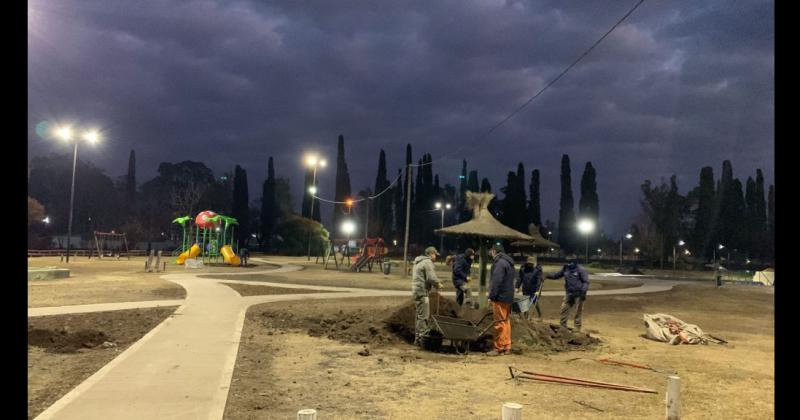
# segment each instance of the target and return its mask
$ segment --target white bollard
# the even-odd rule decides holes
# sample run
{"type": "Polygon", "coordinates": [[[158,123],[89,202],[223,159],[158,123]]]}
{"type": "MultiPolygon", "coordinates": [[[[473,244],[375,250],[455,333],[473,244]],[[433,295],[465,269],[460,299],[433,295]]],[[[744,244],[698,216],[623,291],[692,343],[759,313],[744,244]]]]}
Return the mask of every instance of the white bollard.
{"type": "Polygon", "coordinates": [[[509,402],[505,402],[502,407],[502,420],[522,420],[522,405],[517,403],[509,402]]]}
{"type": "Polygon", "coordinates": [[[298,411],[297,416],[297,420],[316,420],[317,418],[317,413],[315,409],[303,409],[298,411]]]}
{"type": "Polygon", "coordinates": [[[679,420],[681,416],[680,413],[681,406],[680,401],[680,377],[673,375],[668,377],[666,397],[666,420],[679,420]]]}
{"type": "Polygon", "coordinates": [[[156,267],[155,271],[158,272],[160,271],[161,266],[161,262],[162,250],[158,250],[156,258],[155,268],[156,267]]]}

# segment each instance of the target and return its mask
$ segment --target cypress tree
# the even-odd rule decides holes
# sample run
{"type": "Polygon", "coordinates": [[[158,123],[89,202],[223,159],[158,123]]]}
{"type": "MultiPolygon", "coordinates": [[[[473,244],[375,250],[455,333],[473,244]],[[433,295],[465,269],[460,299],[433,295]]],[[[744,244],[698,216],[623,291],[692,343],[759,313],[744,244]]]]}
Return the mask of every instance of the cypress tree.
{"type": "Polygon", "coordinates": [[[260,245],[262,249],[271,247],[271,239],[277,223],[278,207],[275,184],[275,178],[273,162],[273,158],[269,156],[268,163],[268,173],[267,178],[264,182],[262,188],[262,203],[260,217],[260,240],[260,245]]]}
{"type": "Polygon", "coordinates": [[[768,256],[774,259],[775,226],[774,199],[774,186],[775,185],[771,184],[768,191],[767,208],[767,244],[768,256]]]}
{"type": "MultiPolygon", "coordinates": [[[[487,178],[483,178],[481,184],[480,191],[482,192],[486,192],[491,193],[491,185],[487,178]]],[[[497,200],[492,200],[495,201],[497,200]]]]}
{"type": "Polygon", "coordinates": [[[422,244],[425,242],[424,231],[427,222],[422,212],[428,210],[424,208],[423,202],[425,201],[426,192],[424,188],[423,179],[423,168],[422,166],[423,160],[419,159],[416,173],[414,194],[412,204],[412,213],[411,217],[415,221],[412,225],[414,229],[414,243],[422,244]]]}
{"type": "Polygon", "coordinates": [[[743,186],[740,180],[736,177],[731,184],[731,198],[730,203],[731,207],[730,214],[730,218],[732,226],[730,239],[732,248],[742,251],[746,249],[747,245],[746,236],[747,226],[745,215],[746,207],[743,190],[743,186]]]}
{"type": "Polygon", "coordinates": [[[126,178],[125,193],[126,207],[130,213],[135,208],[136,188],[135,159],[135,151],[131,149],[129,157],[128,169],[126,178]]]}
{"type": "Polygon", "coordinates": [[[505,225],[515,229],[516,217],[515,211],[517,187],[516,173],[510,170],[507,174],[507,181],[505,187],[501,188],[501,190],[505,195],[500,206],[502,212],[499,220],[505,225]]]}
{"type": "Polygon", "coordinates": [[[403,198],[403,189],[405,186],[402,182],[402,169],[398,169],[397,176],[398,181],[395,184],[393,188],[394,206],[394,229],[393,236],[398,239],[404,235],[405,221],[404,215],[405,213],[403,198]]]}
{"type": "MultiPolygon", "coordinates": [[[[478,174],[476,170],[474,170],[469,172],[467,188],[468,191],[477,192],[481,192],[480,185],[478,179],[478,174]]],[[[471,209],[469,209],[470,213],[470,219],[472,216],[471,209]]]]}
{"type": "Polygon", "coordinates": [[[734,225],[736,217],[734,214],[733,183],[732,166],[730,161],[725,160],[722,167],[722,171],[717,190],[717,204],[718,214],[716,228],[717,226],[717,240],[724,245],[732,249],[736,246],[732,243],[734,235],[734,229],[739,227],[734,225]]]}
{"type": "Polygon", "coordinates": [[[523,164],[520,162],[518,165],[515,181],[516,190],[515,191],[514,216],[514,223],[513,227],[517,230],[524,233],[527,232],[527,227],[528,223],[526,213],[526,203],[525,178],[525,172],[523,164]]]}
{"type": "Polygon", "coordinates": [[[697,207],[694,213],[694,225],[689,246],[693,254],[699,257],[710,258],[713,252],[712,247],[716,246],[714,238],[715,208],[715,185],[712,167],[703,167],[700,172],[699,185],[696,190],[697,207]]]}
{"type": "Polygon", "coordinates": [[[345,159],[344,142],[343,135],[338,135],[337,156],[336,178],[335,197],[335,201],[340,202],[334,205],[332,231],[339,232],[340,228],[340,221],[348,211],[348,207],[344,202],[351,197],[351,186],[348,168],[345,159]]]}
{"type": "Polygon", "coordinates": [[[758,242],[759,236],[757,229],[758,224],[756,196],[756,184],[752,177],[748,176],[745,186],[745,210],[744,243],[743,247],[751,257],[759,257],[759,246],[758,242]]]}
{"type": "Polygon", "coordinates": [[[575,252],[574,237],[574,233],[576,220],[574,210],[574,204],[571,187],[571,177],[569,155],[563,154],[561,164],[561,191],[559,215],[558,226],[558,242],[564,252],[568,254],[575,252]]]}
{"type": "Polygon", "coordinates": [[[531,174],[531,181],[529,187],[529,196],[527,216],[527,223],[533,223],[540,228],[540,232],[545,228],[542,224],[541,218],[540,201],[540,188],[539,169],[534,169],[531,174]]]}
{"type": "MultiPolygon", "coordinates": [[[[387,225],[390,229],[391,216],[391,194],[385,193],[373,200],[373,206],[370,210],[370,225],[371,237],[387,236],[386,231],[387,225]]],[[[385,153],[382,148],[379,155],[378,170],[375,183],[375,194],[381,193],[389,186],[389,182],[387,178],[386,161],[385,153]]]]}
{"type": "Polygon", "coordinates": [[[467,177],[467,165],[466,160],[462,160],[462,169],[459,178],[460,178],[458,199],[456,208],[458,209],[458,222],[464,222],[470,220],[470,214],[469,210],[466,205],[467,177]]]}
{"type": "Polygon", "coordinates": [[[587,162],[585,168],[581,181],[581,196],[579,200],[579,213],[580,217],[587,217],[597,222],[599,215],[599,199],[596,190],[596,174],[595,170],[590,162],[587,162]]]}
{"type": "Polygon", "coordinates": [[[237,164],[234,173],[234,185],[232,210],[233,216],[239,224],[237,227],[236,236],[239,247],[246,247],[249,237],[249,201],[247,179],[246,171],[237,164]]]}

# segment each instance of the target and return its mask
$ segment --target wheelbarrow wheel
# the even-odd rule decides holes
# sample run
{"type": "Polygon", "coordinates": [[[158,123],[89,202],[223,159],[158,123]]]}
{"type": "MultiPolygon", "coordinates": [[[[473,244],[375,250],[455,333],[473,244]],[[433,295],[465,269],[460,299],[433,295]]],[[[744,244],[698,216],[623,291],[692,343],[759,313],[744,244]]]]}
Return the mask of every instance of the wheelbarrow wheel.
{"type": "Polygon", "coordinates": [[[469,341],[461,340],[456,340],[451,343],[456,353],[463,355],[466,355],[469,351],[470,345],[469,341]]]}
{"type": "Polygon", "coordinates": [[[421,339],[422,344],[422,348],[428,351],[437,351],[441,349],[442,343],[442,336],[440,332],[432,330],[427,334],[422,336],[421,339]]]}

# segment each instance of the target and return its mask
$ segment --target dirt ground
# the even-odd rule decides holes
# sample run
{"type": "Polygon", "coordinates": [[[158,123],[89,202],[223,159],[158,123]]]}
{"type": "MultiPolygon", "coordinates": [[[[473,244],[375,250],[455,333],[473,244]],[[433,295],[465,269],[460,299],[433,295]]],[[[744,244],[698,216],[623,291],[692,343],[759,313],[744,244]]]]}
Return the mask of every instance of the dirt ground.
{"type": "MultiPolygon", "coordinates": [[[[225,419],[291,419],[300,408],[316,408],[321,416],[332,419],[359,418],[498,418],[503,401],[523,403],[525,413],[543,418],[663,418],[666,376],[646,370],[603,365],[593,360],[602,357],[649,364],[659,368],[677,370],[682,380],[682,403],[684,418],[718,418],[759,419],[774,418],[774,289],[749,286],[727,286],[720,289],[705,284],[679,285],[673,291],[642,295],[590,297],[585,304],[584,329],[603,342],[589,350],[548,353],[525,351],[521,354],[491,358],[473,352],[466,356],[421,351],[401,340],[386,340],[364,344],[333,338],[307,327],[306,319],[318,320],[327,316],[352,317],[366,310],[387,315],[408,300],[403,298],[357,298],[303,303],[301,312],[297,302],[256,305],[248,311],[225,415],[225,419]],[[704,331],[729,341],[728,345],[673,346],[644,338],[643,313],[668,313],[688,322],[698,324],[704,331]],[[509,379],[508,366],[535,372],[625,384],[658,390],[658,394],[634,393],[509,379]]],[[[559,297],[542,297],[545,322],[557,322],[559,297]]]]}
{"type": "Polygon", "coordinates": [[[153,328],[172,314],[177,307],[165,307],[79,314],[37,317],[28,318],[28,418],[33,418],[117,356],[153,328]]]}
{"type": "MultiPolygon", "coordinates": [[[[111,259],[98,260],[85,257],[77,257],[71,260],[69,264],[60,261],[59,257],[37,257],[28,259],[29,267],[52,266],[71,269],[70,278],[50,280],[37,280],[28,282],[28,307],[40,307],[138,301],[185,299],[185,291],[180,285],[160,279],[161,274],[184,273],[187,269],[174,263],[173,259],[167,259],[166,273],[145,273],[144,268],[146,259],[142,257],[133,257],[129,260],[123,258],[119,260],[111,259]]],[[[267,264],[251,264],[247,267],[234,267],[222,264],[192,270],[196,273],[230,273],[274,267],[267,264]]]]}

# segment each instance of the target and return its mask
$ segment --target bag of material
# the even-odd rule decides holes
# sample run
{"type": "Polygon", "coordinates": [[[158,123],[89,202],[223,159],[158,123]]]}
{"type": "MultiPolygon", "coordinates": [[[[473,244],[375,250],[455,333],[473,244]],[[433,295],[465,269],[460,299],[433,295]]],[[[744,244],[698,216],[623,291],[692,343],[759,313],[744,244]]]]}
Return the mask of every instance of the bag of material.
{"type": "Polygon", "coordinates": [[[646,336],[651,339],[669,343],[674,345],[683,344],[707,344],[704,332],[696,325],[686,323],[670,315],[658,313],[660,314],[644,314],[643,317],[646,330],[646,336]]]}

